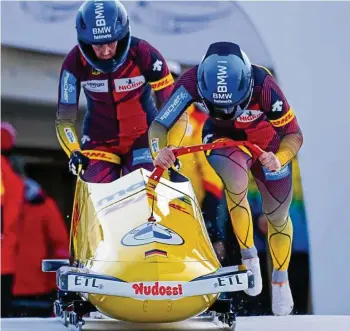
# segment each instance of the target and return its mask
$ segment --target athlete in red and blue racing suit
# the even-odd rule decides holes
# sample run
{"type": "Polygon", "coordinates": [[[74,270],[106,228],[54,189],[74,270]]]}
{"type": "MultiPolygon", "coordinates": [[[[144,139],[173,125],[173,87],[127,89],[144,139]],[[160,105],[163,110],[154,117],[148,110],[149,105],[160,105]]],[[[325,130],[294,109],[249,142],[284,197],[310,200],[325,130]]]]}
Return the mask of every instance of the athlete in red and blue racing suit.
{"type": "Polygon", "coordinates": [[[157,110],[151,92],[153,88],[160,104],[167,99],[173,89],[173,79],[162,55],[146,41],[130,36],[129,21],[125,8],[118,1],[86,1],[79,9],[76,19],[78,45],[71,50],[65,59],[61,68],[56,125],[56,130],[59,142],[70,158],[69,165],[71,171],[76,174],[81,166],[83,170],[83,179],[90,182],[110,182],[129,172],[141,167],[150,170],[154,169],[148,144],[147,133],[150,124],[157,114],[157,110]],[[83,135],[80,145],[75,128],[75,123],[81,87],[85,93],[87,105],[83,129],[83,135]]]}
{"type": "Polygon", "coordinates": [[[164,168],[171,167],[175,159],[168,141],[168,132],[179,120],[183,122],[183,113],[192,102],[201,102],[207,109],[209,117],[203,130],[204,142],[213,142],[220,139],[247,140],[255,144],[265,151],[257,160],[245,147],[232,147],[212,151],[207,157],[209,162],[224,183],[226,197],[234,232],[240,245],[243,263],[254,273],[255,287],[247,290],[247,294],[255,296],[261,292],[262,284],[259,260],[253,239],[253,229],[251,212],[247,198],[248,182],[248,173],[251,169],[262,196],[264,213],[269,221],[268,240],[273,263],[272,286],[272,309],[275,315],[287,315],[293,310],[293,300],[289,284],[287,271],[291,253],[293,228],[289,213],[289,209],[292,197],[292,186],[291,161],[302,145],[303,138],[294,113],[287,100],[271,74],[266,68],[251,64],[248,58],[237,44],[225,42],[211,44],[201,63],[183,73],[177,81],[170,98],[162,108],[149,130],[149,138],[152,143],[151,149],[157,166],[164,168]]]}

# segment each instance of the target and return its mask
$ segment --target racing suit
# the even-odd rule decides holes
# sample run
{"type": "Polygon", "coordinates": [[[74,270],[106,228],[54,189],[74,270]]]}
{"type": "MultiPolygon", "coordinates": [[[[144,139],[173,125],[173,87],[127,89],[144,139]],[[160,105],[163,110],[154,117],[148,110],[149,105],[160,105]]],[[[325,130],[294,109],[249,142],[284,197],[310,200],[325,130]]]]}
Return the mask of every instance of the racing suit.
{"type": "MultiPolygon", "coordinates": [[[[204,153],[194,153],[178,157],[181,164],[180,172],[190,179],[196,196],[202,211],[207,230],[219,258],[224,258],[224,250],[222,241],[225,235],[225,219],[226,215],[224,211],[219,207],[222,203],[224,198],[223,193],[223,183],[209,163],[204,153]]],[[[188,121],[184,136],[183,133],[182,121],[178,121],[170,130],[168,136],[168,142],[172,143],[178,141],[179,146],[188,146],[201,144],[202,140],[202,131],[208,117],[203,108],[198,103],[193,103],[186,111],[188,121]],[[176,137],[181,138],[181,141],[176,140],[176,137]]]]}
{"type": "MultiPolygon", "coordinates": [[[[203,130],[204,143],[216,141],[220,139],[247,140],[259,146],[266,151],[272,151],[280,161],[283,167],[281,171],[274,173],[263,168],[255,155],[253,155],[244,147],[232,147],[215,150],[207,154],[208,161],[222,180],[224,184],[227,203],[234,231],[242,251],[254,248],[252,218],[247,196],[248,186],[248,172],[251,170],[263,199],[263,210],[269,220],[268,231],[268,240],[274,268],[284,276],[288,267],[290,259],[293,230],[291,220],[289,216],[289,209],[292,197],[292,183],[291,160],[297,153],[303,142],[303,137],[293,110],[273,77],[267,69],[253,64],[254,89],[250,103],[244,113],[234,120],[217,120],[212,118],[208,119],[203,130]]],[[[184,73],[177,81],[171,96],[153,122],[149,131],[149,139],[153,143],[151,149],[154,157],[160,149],[168,146],[167,134],[191,103],[201,101],[197,88],[197,65],[184,73]]]]}
{"type": "Polygon", "coordinates": [[[131,36],[131,45],[125,62],[114,73],[101,73],[89,65],[81,53],[78,46],[74,47],[64,60],[61,70],[58,97],[58,105],[56,123],[56,131],[60,144],[69,157],[73,151],[82,149],[84,154],[90,158],[90,163],[82,178],[89,182],[110,182],[127,173],[142,167],[149,170],[153,169],[152,158],[148,147],[147,132],[150,124],[157,114],[157,110],[151,94],[152,88],[161,103],[167,99],[173,89],[173,79],[161,54],[146,41],[131,36]],[[83,130],[83,136],[80,145],[76,132],[75,125],[81,87],[83,88],[87,101],[87,110],[84,121],[83,130]]]}

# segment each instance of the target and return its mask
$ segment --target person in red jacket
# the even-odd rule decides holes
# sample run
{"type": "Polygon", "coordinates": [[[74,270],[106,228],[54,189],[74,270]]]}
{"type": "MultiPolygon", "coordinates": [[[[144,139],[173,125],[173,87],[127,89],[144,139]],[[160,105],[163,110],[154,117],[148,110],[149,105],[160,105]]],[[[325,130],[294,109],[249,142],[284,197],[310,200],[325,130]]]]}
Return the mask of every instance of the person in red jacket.
{"type": "Polygon", "coordinates": [[[9,157],[13,150],[15,144],[16,134],[15,130],[11,124],[2,121],[1,126],[1,174],[0,179],[1,183],[1,302],[1,317],[9,317],[11,310],[13,276],[15,271],[15,257],[18,240],[17,236],[18,230],[18,224],[22,210],[22,206],[24,201],[24,184],[22,178],[13,170],[9,157]]]}
{"type": "Polygon", "coordinates": [[[23,215],[20,221],[19,241],[19,245],[15,263],[16,268],[15,273],[13,292],[14,298],[14,316],[42,317],[50,317],[52,310],[52,302],[56,295],[56,288],[55,273],[44,273],[41,269],[41,263],[42,259],[63,259],[69,257],[69,244],[68,233],[62,216],[55,201],[45,193],[38,183],[31,179],[25,178],[25,201],[23,215]]]}

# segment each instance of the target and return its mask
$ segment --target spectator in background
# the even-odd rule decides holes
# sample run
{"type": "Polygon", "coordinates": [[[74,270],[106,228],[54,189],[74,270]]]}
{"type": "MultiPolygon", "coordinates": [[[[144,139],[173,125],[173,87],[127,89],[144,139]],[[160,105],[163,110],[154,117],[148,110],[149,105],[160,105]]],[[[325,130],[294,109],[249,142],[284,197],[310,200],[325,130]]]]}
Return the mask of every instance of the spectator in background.
{"type": "Polygon", "coordinates": [[[62,216],[55,201],[45,193],[38,183],[29,178],[25,178],[25,200],[23,213],[20,221],[19,244],[17,255],[15,263],[16,267],[13,291],[14,299],[14,315],[17,317],[25,316],[30,317],[49,317],[52,312],[52,304],[56,297],[56,289],[55,273],[44,273],[41,269],[41,263],[42,259],[63,259],[69,257],[69,242],[67,230],[62,216]]]}
{"type": "Polygon", "coordinates": [[[18,236],[19,222],[24,201],[24,183],[21,177],[13,169],[9,158],[13,151],[16,139],[16,134],[15,130],[11,124],[6,122],[1,122],[1,211],[1,317],[9,317],[11,312],[12,289],[15,270],[15,262],[16,250],[18,242],[18,236]]]}
{"type": "Polygon", "coordinates": [[[69,258],[69,246],[68,233],[64,221],[55,201],[45,193],[35,181],[26,177],[23,165],[14,154],[16,135],[14,128],[8,123],[1,123],[1,207],[2,255],[1,270],[2,302],[2,317],[22,316],[39,317],[50,316],[52,311],[52,303],[56,296],[55,273],[42,273],[41,268],[41,260],[53,258],[69,258]]]}

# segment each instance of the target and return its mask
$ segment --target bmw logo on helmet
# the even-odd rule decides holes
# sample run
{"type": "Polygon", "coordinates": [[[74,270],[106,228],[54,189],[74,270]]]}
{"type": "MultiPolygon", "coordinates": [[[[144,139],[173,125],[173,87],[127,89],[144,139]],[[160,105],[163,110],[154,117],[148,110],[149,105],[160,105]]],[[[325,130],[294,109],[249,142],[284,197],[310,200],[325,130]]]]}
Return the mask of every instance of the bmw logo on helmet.
{"type": "Polygon", "coordinates": [[[77,37],[80,50],[87,61],[93,68],[105,73],[112,72],[118,69],[124,62],[127,56],[130,46],[131,37],[130,33],[129,20],[126,10],[122,4],[118,1],[112,1],[97,0],[93,1],[86,1],[80,8],[76,17],[76,23],[77,37]],[[118,42],[116,55],[112,58],[107,60],[98,59],[90,45],[98,45],[111,43],[116,41],[118,42]]]}
{"type": "Polygon", "coordinates": [[[228,119],[233,120],[240,116],[248,106],[250,101],[253,89],[252,69],[251,64],[248,58],[238,45],[228,42],[221,42],[210,45],[208,50],[202,61],[199,65],[197,74],[198,88],[199,93],[210,115],[219,119],[228,119]]]}

